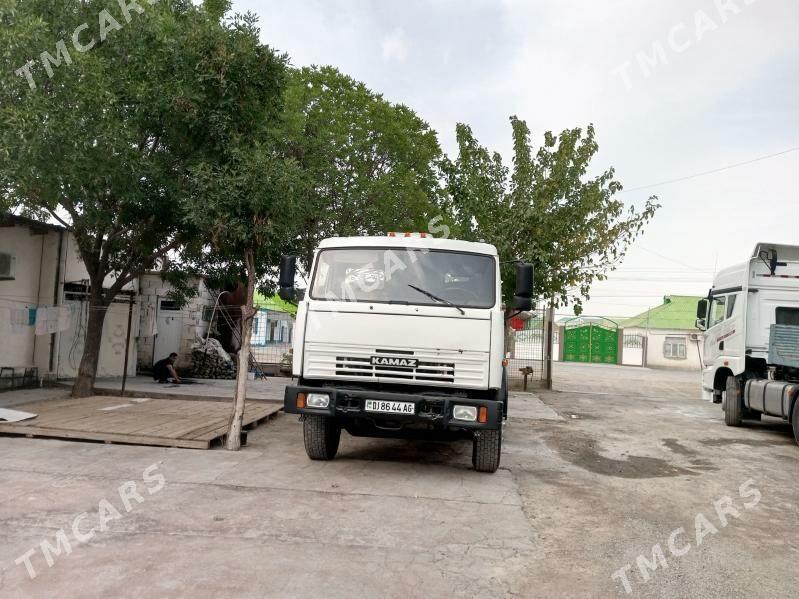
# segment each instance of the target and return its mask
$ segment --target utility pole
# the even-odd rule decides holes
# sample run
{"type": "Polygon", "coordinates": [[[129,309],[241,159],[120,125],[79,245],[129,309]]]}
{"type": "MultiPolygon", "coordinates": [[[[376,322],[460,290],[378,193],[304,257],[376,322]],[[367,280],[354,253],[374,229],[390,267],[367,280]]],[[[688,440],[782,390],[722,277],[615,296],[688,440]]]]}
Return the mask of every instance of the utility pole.
{"type": "Polygon", "coordinates": [[[553,386],[552,373],[554,339],[553,330],[555,313],[554,308],[554,302],[552,298],[550,298],[549,306],[547,312],[546,324],[547,328],[546,335],[546,377],[545,384],[547,390],[552,390],[553,386]]]}
{"type": "Polygon", "coordinates": [[[128,365],[131,330],[132,315],[134,300],[134,292],[131,290],[129,298],[129,306],[127,324],[127,329],[124,360],[123,375],[121,389],[121,396],[124,396],[126,384],[128,365]]]}

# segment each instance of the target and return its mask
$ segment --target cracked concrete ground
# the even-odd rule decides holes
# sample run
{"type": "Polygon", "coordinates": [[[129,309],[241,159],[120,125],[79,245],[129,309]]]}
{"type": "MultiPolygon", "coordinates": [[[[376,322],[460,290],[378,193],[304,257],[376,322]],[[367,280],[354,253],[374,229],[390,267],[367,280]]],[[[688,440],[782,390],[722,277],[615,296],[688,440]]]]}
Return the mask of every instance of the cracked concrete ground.
{"type": "Polygon", "coordinates": [[[302,447],[301,424],[286,414],[250,433],[249,446],[240,452],[184,450],[0,437],[0,597],[146,597],[406,597],[794,597],[799,581],[798,496],[799,451],[787,426],[772,419],[737,429],[724,426],[719,407],[700,401],[696,374],[650,371],[644,369],[558,365],[555,393],[513,394],[500,471],[492,476],[471,471],[470,444],[343,438],[338,458],[329,463],[309,462],[302,447]],[[72,547],[47,563],[40,543],[55,543],[62,528],[72,547]],[[665,564],[643,576],[637,564],[639,554],[650,560],[656,543],[663,549],[665,564]],[[713,504],[728,495],[738,518],[727,513],[724,527],[713,504]],[[34,580],[15,560],[33,548],[34,580]],[[127,491],[128,511],[118,489],[124,482],[134,480],[141,502],[127,491]],[[694,527],[701,513],[716,532],[704,527],[701,545],[697,546],[694,527]],[[628,565],[629,596],[611,574],[628,565]],[[738,488],[747,481],[761,493],[756,506],[752,494],[742,497],[738,488]],[[683,556],[675,557],[669,550],[670,534],[681,527],[676,543],[683,556]],[[76,527],[80,536],[96,531],[86,543],[77,541],[72,526],[84,512],[76,527]]]}

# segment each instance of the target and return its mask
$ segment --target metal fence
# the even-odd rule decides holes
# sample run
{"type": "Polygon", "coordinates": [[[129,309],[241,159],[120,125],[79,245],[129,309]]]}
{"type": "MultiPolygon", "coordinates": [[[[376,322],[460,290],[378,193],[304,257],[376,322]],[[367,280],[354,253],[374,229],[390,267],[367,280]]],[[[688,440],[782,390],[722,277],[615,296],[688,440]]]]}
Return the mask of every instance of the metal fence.
{"type": "Polygon", "coordinates": [[[295,319],[293,315],[285,311],[283,306],[275,304],[266,303],[258,306],[258,311],[253,321],[251,344],[251,353],[255,361],[272,375],[290,373],[291,367],[291,351],[294,333],[295,319]]]}
{"type": "MultiPolygon", "coordinates": [[[[515,389],[540,387],[542,382],[546,379],[546,359],[547,327],[546,310],[540,310],[533,313],[532,317],[525,321],[521,321],[522,329],[506,333],[506,351],[509,355],[508,368],[509,387],[515,389]]],[[[557,341],[557,328],[553,327],[553,341],[557,341]]],[[[553,356],[558,356],[556,351],[553,356]]],[[[518,325],[519,321],[513,321],[518,325]]]]}

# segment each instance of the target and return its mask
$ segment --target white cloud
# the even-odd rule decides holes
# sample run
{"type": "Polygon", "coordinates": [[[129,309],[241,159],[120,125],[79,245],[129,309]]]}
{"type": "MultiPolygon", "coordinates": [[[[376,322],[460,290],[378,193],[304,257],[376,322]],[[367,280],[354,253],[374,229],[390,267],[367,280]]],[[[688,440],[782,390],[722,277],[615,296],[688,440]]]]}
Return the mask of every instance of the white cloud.
{"type": "Polygon", "coordinates": [[[406,39],[406,34],[402,28],[396,28],[382,40],[382,50],[383,60],[387,62],[392,61],[404,62],[407,58],[408,54],[408,45],[406,39]]]}

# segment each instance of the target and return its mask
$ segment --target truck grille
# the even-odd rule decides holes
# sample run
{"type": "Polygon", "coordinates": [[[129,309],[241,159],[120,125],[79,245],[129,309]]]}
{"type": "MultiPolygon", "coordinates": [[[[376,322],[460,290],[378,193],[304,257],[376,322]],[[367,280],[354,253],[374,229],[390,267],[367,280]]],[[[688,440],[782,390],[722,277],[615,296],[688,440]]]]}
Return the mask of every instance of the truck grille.
{"type": "Polygon", "coordinates": [[[370,357],[336,356],[335,361],[335,372],[337,376],[362,377],[367,378],[388,377],[403,380],[421,381],[454,382],[455,378],[455,363],[419,361],[416,367],[389,365],[372,365],[370,357]]]}
{"type": "Polygon", "coordinates": [[[316,343],[305,344],[303,360],[304,377],[323,379],[334,378],[353,381],[372,381],[420,384],[435,386],[456,386],[468,388],[482,388],[487,384],[489,371],[488,353],[451,349],[389,348],[350,344],[316,343]]]}

